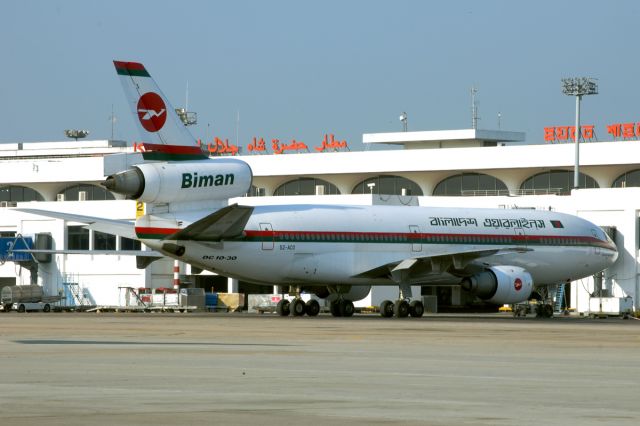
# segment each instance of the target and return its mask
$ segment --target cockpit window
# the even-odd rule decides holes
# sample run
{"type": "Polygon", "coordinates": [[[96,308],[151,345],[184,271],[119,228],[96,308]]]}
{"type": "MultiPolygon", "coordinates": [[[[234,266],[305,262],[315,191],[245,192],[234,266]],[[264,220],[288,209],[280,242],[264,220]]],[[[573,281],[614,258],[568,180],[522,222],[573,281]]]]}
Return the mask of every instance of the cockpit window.
{"type": "Polygon", "coordinates": [[[601,229],[597,228],[599,229],[591,229],[591,232],[594,237],[602,241],[611,241],[607,234],[601,229]]]}

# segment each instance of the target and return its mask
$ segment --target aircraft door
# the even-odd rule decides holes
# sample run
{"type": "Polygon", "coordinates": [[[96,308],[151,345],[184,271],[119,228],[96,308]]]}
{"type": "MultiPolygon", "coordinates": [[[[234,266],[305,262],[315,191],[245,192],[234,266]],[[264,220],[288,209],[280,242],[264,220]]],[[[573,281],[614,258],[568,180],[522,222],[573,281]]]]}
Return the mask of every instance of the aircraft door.
{"type": "Polygon", "coordinates": [[[422,246],[420,236],[420,229],[418,225],[409,225],[410,238],[411,242],[411,251],[414,252],[421,252],[422,250],[422,246]]]}
{"type": "Polygon", "coordinates": [[[273,250],[275,245],[274,241],[275,235],[273,231],[272,225],[269,223],[260,223],[259,225],[260,229],[263,233],[262,250],[273,250]]]}
{"type": "Polygon", "coordinates": [[[515,233],[517,237],[516,241],[523,246],[527,246],[526,234],[523,228],[514,228],[515,233]]]}

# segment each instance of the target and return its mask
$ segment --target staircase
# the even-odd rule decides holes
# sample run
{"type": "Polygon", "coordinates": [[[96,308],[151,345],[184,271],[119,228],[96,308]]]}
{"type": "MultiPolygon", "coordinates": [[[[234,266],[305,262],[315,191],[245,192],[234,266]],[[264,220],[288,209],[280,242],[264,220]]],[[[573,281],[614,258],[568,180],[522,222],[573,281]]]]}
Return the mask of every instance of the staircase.
{"type": "Polygon", "coordinates": [[[565,288],[565,283],[558,285],[555,296],[554,312],[562,312],[563,302],[564,304],[565,288]]]}
{"type": "Polygon", "coordinates": [[[75,307],[87,307],[91,306],[91,302],[86,298],[84,293],[84,289],[80,287],[79,282],[79,276],[76,274],[64,274],[63,277],[63,283],[62,283],[65,288],[65,296],[71,295],[71,301],[75,307]]]}

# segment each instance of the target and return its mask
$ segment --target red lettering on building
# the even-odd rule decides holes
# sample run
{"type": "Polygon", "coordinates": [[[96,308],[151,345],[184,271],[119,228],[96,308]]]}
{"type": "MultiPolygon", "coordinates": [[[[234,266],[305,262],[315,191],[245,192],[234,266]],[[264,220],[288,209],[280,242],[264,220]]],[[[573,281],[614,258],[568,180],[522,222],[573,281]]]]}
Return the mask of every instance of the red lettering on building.
{"type": "Polygon", "coordinates": [[[544,140],[548,142],[552,142],[555,141],[555,127],[545,127],[544,130],[544,140]]]}
{"type": "Polygon", "coordinates": [[[556,127],[556,139],[560,141],[568,140],[568,136],[569,132],[568,133],[569,127],[567,126],[563,126],[561,127],[556,127]]]}
{"type": "Polygon", "coordinates": [[[622,137],[625,138],[633,138],[635,135],[634,131],[635,123],[626,123],[622,124],[622,137]]]}
{"type": "Polygon", "coordinates": [[[582,136],[583,139],[593,139],[594,135],[594,125],[584,125],[586,126],[581,126],[582,136]]]}
{"type": "Polygon", "coordinates": [[[611,134],[614,138],[620,137],[621,131],[621,124],[617,123],[615,124],[607,125],[607,133],[611,134]]]}

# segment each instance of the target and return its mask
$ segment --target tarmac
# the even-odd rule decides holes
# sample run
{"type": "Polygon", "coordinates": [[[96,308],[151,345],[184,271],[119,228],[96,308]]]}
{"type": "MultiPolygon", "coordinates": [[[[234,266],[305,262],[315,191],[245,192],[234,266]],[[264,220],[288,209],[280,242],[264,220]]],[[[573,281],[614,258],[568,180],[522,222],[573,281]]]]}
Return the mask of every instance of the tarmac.
{"type": "Polygon", "coordinates": [[[640,421],[640,320],[568,318],[513,318],[505,314],[475,315],[427,315],[420,319],[385,319],[372,314],[339,319],[326,315],[296,318],[242,313],[190,314],[134,313],[0,313],[0,417],[5,425],[112,425],[223,424],[246,425],[360,425],[541,425],[637,425],[640,421]]]}

